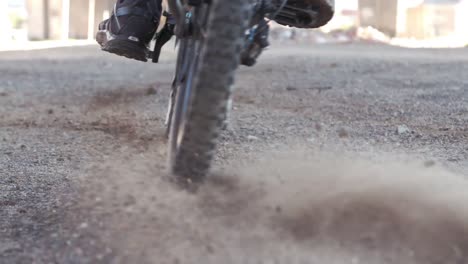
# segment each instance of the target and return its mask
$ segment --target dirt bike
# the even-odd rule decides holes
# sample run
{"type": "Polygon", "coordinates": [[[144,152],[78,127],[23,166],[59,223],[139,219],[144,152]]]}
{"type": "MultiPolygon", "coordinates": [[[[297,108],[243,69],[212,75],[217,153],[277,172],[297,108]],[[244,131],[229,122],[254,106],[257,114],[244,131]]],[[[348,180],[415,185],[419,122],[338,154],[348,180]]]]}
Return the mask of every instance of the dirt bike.
{"type": "MultiPolygon", "coordinates": [[[[333,15],[334,1],[326,0],[168,0],[170,18],[166,28],[170,28],[177,38],[178,52],[176,67],[166,122],[169,141],[169,168],[171,173],[189,182],[201,182],[209,170],[216,146],[216,141],[225,126],[231,94],[231,88],[234,82],[235,72],[241,61],[246,65],[252,65],[261,53],[265,45],[259,36],[264,36],[264,31],[268,29],[268,21],[272,20],[280,24],[300,28],[312,28],[319,27],[327,23],[333,15]]],[[[151,55],[156,63],[162,46],[170,38],[170,34],[159,34],[156,40],[155,52],[151,55]]]]}

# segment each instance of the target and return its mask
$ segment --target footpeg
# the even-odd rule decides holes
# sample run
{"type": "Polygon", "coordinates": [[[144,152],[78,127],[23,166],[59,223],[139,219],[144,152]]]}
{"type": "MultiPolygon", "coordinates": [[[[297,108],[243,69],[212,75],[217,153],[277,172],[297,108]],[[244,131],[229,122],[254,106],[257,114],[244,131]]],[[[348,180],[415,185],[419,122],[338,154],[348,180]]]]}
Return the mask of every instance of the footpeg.
{"type": "Polygon", "coordinates": [[[265,48],[269,46],[268,38],[269,36],[269,26],[267,20],[262,20],[256,27],[252,28],[250,32],[247,36],[247,42],[246,46],[244,50],[241,54],[241,64],[247,66],[252,66],[256,64],[257,59],[265,48]]]}
{"type": "Polygon", "coordinates": [[[164,12],[163,16],[166,16],[167,20],[166,24],[164,26],[159,33],[156,34],[155,39],[156,43],[155,44],[154,51],[150,54],[153,63],[158,63],[162,48],[167,42],[169,42],[174,34],[175,22],[171,14],[164,12]]]}

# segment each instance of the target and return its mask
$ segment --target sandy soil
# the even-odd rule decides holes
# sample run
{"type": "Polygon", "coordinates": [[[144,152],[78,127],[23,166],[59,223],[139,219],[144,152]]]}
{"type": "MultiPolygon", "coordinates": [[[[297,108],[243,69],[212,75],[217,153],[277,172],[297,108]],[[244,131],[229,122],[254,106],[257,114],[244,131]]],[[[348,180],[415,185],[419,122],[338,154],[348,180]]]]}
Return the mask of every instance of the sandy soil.
{"type": "Polygon", "coordinates": [[[468,263],[468,145],[468,50],[412,50],[373,45],[300,46],[292,45],[270,48],[256,68],[241,68],[237,80],[230,129],[223,135],[213,172],[208,181],[197,193],[188,193],[171,184],[165,171],[166,151],[163,122],[173,68],[174,51],[167,49],[160,64],[154,65],[130,61],[99,52],[95,46],[37,51],[0,53],[0,263],[346,263],[410,263],[457,264],[468,263]]]}

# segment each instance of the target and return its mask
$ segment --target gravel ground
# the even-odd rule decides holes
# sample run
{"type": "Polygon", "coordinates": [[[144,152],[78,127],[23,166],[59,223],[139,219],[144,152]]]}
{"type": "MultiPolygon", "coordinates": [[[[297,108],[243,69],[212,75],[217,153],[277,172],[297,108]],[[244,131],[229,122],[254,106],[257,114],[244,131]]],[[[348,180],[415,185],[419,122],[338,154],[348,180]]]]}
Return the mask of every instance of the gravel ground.
{"type": "Polygon", "coordinates": [[[170,184],[165,173],[166,147],[163,122],[173,69],[174,51],[166,50],[160,64],[153,65],[130,61],[99,52],[95,46],[37,51],[0,53],[0,263],[414,263],[455,264],[468,263],[468,151],[468,49],[438,50],[414,50],[375,45],[356,45],[301,46],[294,44],[270,49],[255,68],[241,68],[237,80],[229,131],[222,138],[213,174],[197,194],[187,193],[170,184]]]}

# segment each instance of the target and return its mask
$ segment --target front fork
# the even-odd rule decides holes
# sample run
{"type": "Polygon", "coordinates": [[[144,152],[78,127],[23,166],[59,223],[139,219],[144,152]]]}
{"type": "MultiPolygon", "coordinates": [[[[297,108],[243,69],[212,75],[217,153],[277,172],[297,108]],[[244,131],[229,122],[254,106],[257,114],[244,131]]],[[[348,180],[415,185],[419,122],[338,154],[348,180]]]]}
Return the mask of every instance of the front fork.
{"type": "MultiPolygon", "coordinates": [[[[266,14],[272,11],[271,6],[272,8],[271,0],[257,0],[252,6],[252,12],[253,12],[249,26],[250,28],[246,32],[246,40],[244,48],[240,55],[241,64],[248,66],[253,66],[263,50],[270,44],[268,43],[269,27],[268,22],[265,18],[266,14]]],[[[170,13],[168,15],[172,16],[172,23],[176,28],[172,27],[173,31],[172,33],[179,37],[183,37],[189,25],[186,21],[186,5],[180,0],[168,0],[168,4],[170,13]]],[[[169,131],[172,117],[175,97],[177,90],[178,80],[174,79],[173,82],[170,97],[165,123],[167,127],[167,131],[169,131]]],[[[196,6],[204,2],[209,2],[212,0],[186,0],[185,3],[190,6],[196,6]]],[[[227,128],[230,111],[232,107],[232,99],[230,99],[228,103],[227,119],[223,127],[227,128]]],[[[157,58],[159,57],[159,50],[155,49],[154,54],[157,54],[157,57],[153,57],[153,62],[157,62],[157,58]]]]}

